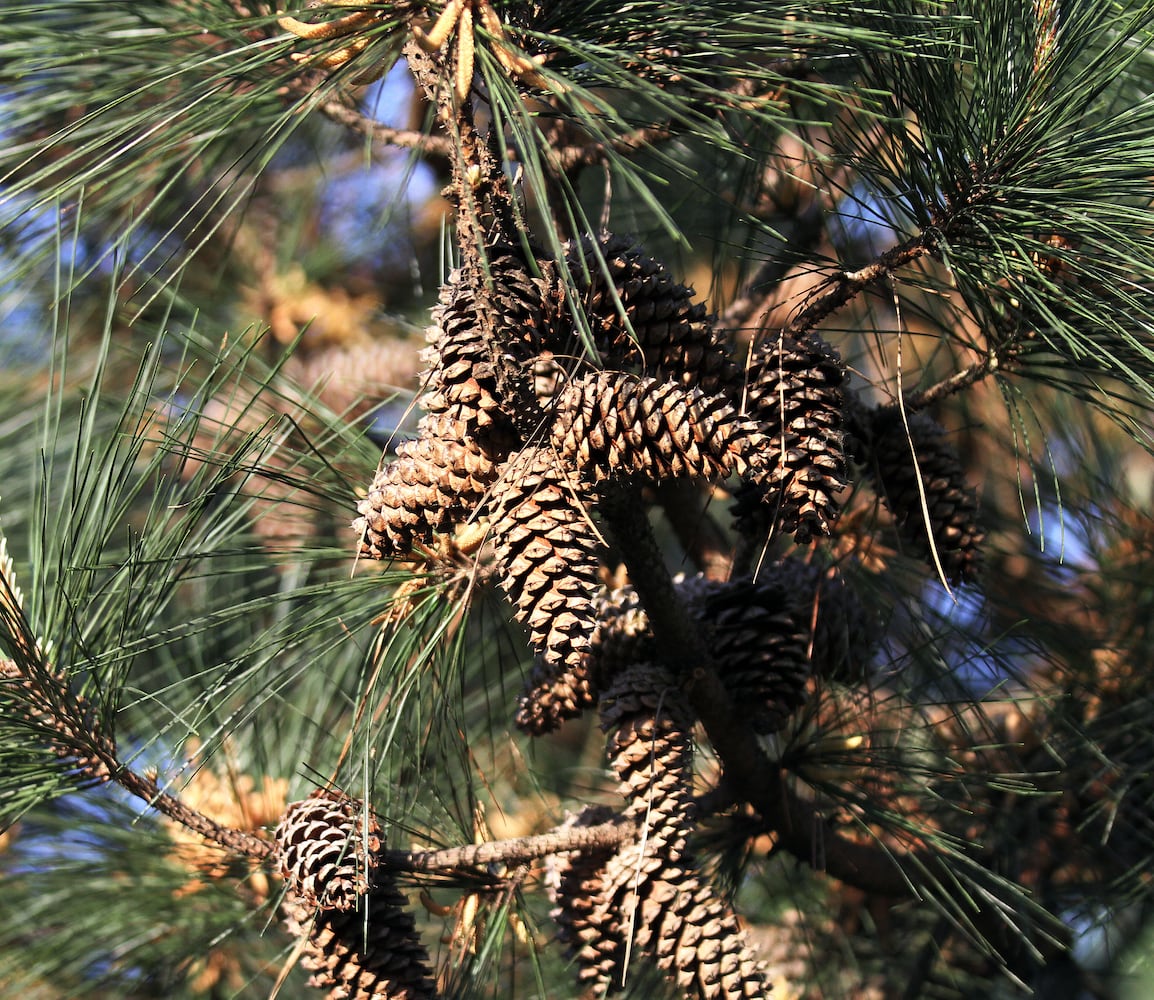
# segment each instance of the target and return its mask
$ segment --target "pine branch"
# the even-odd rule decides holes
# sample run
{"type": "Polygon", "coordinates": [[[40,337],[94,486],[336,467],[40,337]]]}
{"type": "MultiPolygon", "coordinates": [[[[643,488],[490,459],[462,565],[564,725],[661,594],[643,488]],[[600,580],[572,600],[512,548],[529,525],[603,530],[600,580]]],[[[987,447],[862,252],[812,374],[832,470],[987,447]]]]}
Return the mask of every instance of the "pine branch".
{"type": "Polygon", "coordinates": [[[599,509],[618,546],[649,619],[661,658],[685,687],[690,704],[702,722],[724,766],[726,775],[742,798],[764,813],[763,806],[777,798],[772,785],[772,769],[750,727],[732,724],[739,715],[712,664],[712,658],[699,628],[678,597],[653,534],[642,499],[637,489],[615,485],[605,490],[599,509]]]}
{"type": "Polygon", "coordinates": [[[783,329],[782,336],[798,336],[813,331],[818,324],[852,300],[864,290],[886,279],[903,266],[934,252],[933,236],[923,231],[900,244],[890,248],[865,267],[852,272],[842,272],[826,280],[828,290],[819,295],[815,293],[783,329]]]}
{"type": "Polygon", "coordinates": [[[425,873],[454,871],[493,864],[520,865],[549,855],[572,851],[611,853],[621,846],[637,839],[639,832],[635,823],[620,818],[593,826],[563,826],[542,834],[431,851],[382,850],[377,856],[381,864],[390,869],[425,873]]]}
{"type": "Polygon", "coordinates": [[[448,160],[454,154],[454,145],[447,135],[432,135],[420,130],[394,128],[386,126],[339,99],[327,98],[318,105],[318,110],[329,119],[355,133],[393,147],[413,149],[428,157],[448,160]]]}
{"type": "Polygon", "coordinates": [[[53,682],[61,688],[51,693],[44,691],[44,679],[32,676],[13,661],[0,659],[0,679],[18,684],[22,692],[17,705],[28,723],[47,736],[49,747],[57,758],[67,763],[80,787],[114,782],[175,822],[228,849],[255,859],[263,859],[270,854],[270,845],[255,836],[223,825],[200,813],[161,789],[155,779],[138,774],[118,759],[115,743],[96,723],[96,714],[83,696],[68,694],[66,679],[53,674],[53,682]]]}

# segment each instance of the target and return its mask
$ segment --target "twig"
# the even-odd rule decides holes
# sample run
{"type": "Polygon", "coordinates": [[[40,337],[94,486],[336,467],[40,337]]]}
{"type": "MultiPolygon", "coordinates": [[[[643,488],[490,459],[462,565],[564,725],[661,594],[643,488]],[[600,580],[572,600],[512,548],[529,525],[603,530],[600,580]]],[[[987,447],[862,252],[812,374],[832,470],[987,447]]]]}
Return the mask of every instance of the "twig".
{"type": "Polygon", "coordinates": [[[795,337],[810,332],[823,320],[857,296],[861,291],[885,278],[902,266],[931,253],[932,249],[929,234],[922,232],[901,244],[891,248],[865,267],[853,272],[841,272],[828,280],[832,288],[812,300],[783,328],[782,335],[795,337]]]}
{"type": "Polygon", "coordinates": [[[108,762],[113,779],[127,791],[145,800],[151,807],[182,826],[229,850],[256,860],[264,860],[272,854],[272,844],[252,834],[223,825],[188,806],[174,796],[160,789],[156,781],[139,774],[113,760],[108,762]]]}
{"type": "Polygon", "coordinates": [[[558,828],[543,834],[462,846],[435,851],[410,851],[387,849],[377,854],[378,861],[388,868],[412,872],[440,872],[479,867],[496,863],[519,864],[550,855],[570,851],[586,851],[609,852],[639,836],[637,828],[632,821],[615,820],[597,825],[585,827],[577,826],[558,828]]]}
{"type": "Polygon", "coordinates": [[[426,155],[448,159],[453,153],[454,145],[448,136],[430,134],[420,130],[391,128],[375,120],[335,98],[331,98],[320,103],[316,109],[334,122],[350,129],[363,136],[394,147],[416,149],[426,155]]]}
{"type": "Polygon", "coordinates": [[[1000,352],[994,348],[985,358],[923,390],[909,395],[905,399],[905,409],[911,412],[926,409],[946,397],[969,387],[1000,369],[1003,359],[1000,352]]]}

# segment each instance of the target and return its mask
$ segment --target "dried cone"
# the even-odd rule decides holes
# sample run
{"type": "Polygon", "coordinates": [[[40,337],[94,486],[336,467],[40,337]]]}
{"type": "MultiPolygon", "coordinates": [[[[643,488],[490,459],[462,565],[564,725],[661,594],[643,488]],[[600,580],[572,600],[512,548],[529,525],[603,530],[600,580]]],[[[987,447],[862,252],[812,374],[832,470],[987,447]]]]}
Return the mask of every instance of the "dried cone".
{"type": "MultiPolygon", "coordinates": [[[[631,240],[605,235],[596,244],[587,238],[569,245],[567,256],[569,270],[579,290],[581,302],[604,367],[635,372],[712,394],[733,380],[734,368],[724,339],[716,333],[703,305],[693,303],[693,290],[674,281],[661,263],[645,255],[631,240]]],[[[574,345],[560,345],[555,349],[572,351],[574,345]]]]}
{"type": "MultiPolygon", "coordinates": [[[[566,955],[576,959],[578,981],[607,984],[612,981],[623,960],[625,943],[618,914],[596,905],[604,894],[603,872],[607,857],[604,852],[570,852],[548,858],[546,880],[554,906],[551,914],[557,926],[557,938],[565,947],[566,955]]],[[[562,828],[597,825],[610,819],[613,813],[605,806],[587,806],[581,813],[568,819],[562,828]]]]}
{"type": "Polygon", "coordinates": [[[348,910],[355,906],[358,898],[368,891],[368,868],[372,861],[371,852],[380,848],[379,830],[373,820],[365,829],[361,804],[349,798],[318,790],[309,798],[289,805],[275,831],[275,845],[282,872],[295,896],[303,905],[331,909],[348,910]]]}
{"type": "Polygon", "coordinates": [[[653,644],[647,618],[633,589],[626,587],[607,593],[603,591],[594,598],[594,612],[597,624],[588,649],[573,666],[548,666],[538,657],[519,703],[515,721],[522,730],[533,735],[540,735],[557,729],[566,719],[574,718],[596,705],[607,682],[621,670],[641,659],[651,659],[653,644]]]}
{"type": "Polygon", "coordinates": [[[622,922],[633,931],[634,944],[688,996],[708,1000],[751,1000],[771,997],[772,985],[764,969],[746,943],[746,937],[731,906],[702,879],[688,856],[675,861],[662,858],[640,859],[640,846],[616,856],[607,866],[604,878],[615,887],[614,904],[623,911],[622,922]]]}
{"type": "Polygon", "coordinates": [[[328,991],[329,1000],[435,1000],[438,994],[431,974],[427,951],[420,941],[406,898],[390,883],[375,885],[351,910],[316,910],[299,903],[286,903],[286,927],[296,937],[306,937],[300,960],[302,967],[311,972],[308,985],[328,991]]]}
{"type": "MultiPolygon", "coordinates": [[[[598,929],[615,913],[624,934],[689,996],[712,999],[766,997],[771,986],[745,943],[744,935],[730,907],[700,877],[686,844],[693,823],[691,715],[681,702],[680,694],[668,672],[648,665],[635,665],[619,674],[601,705],[602,726],[610,731],[609,755],[627,803],[625,814],[645,825],[645,837],[608,860],[588,924],[598,929]]],[[[591,947],[586,964],[602,976],[607,967],[605,947],[591,947]]],[[[603,985],[619,984],[620,960],[610,980],[597,979],[603,985]]]]}
{"type": "Polygon", "coordinates": [[[665,846],[676,852],[681,851],[692,827],[692,718],[670,673],[651,664],[636,664],[622,671],[614,680],[600,704],[601,727],[608,732],[608,756],[619,781],[619,791],[627,802],[625,815],[648,825],[647,838],[652,845],[665,846]]]}
{"type": "Polygon", "coordinates": [[[434,326],[428,337],[430,344],[424,355],[431,368],[426,378],[427,390],[419,402],[427,412],[445,414],[464,422],[469,435],[476,437],[482,450],[504,459],[512,442],[508,438],[509,420],[526,401],[512,398],[522,386],[509,385],[509,378],[518,379],[520,367],[543,349],[545,337],[543,313],[545,282],[531,276],[519,256],[510,247],[496,246],[488,249],[486,265],[453,271],[442,290],[441,301],[433,314],[434,326]]]}
{"type": "Polygon", "coordinates": [[[795,534],[796,540],[804,544],[816,535],[828,535],[840,509],[834,496],[845,486],[841,388],[845,373],[837,352],[814,334],[801,338],[779,338],[763,344],[752,357],[744,390],[748,413],[757,420],[769,446],[752,479],[766,491],[764,498],[776,526],[795,534]]]}
{"type": "Polygon", "coordinates": [[[716,669],[735,704],[758,733],[767,734],[780,730],[794,710],[804,702],[811,666],[809,655],[811,635],[809,609],[801,602],[802,593],[772,578],[754,581],[746,579],[721,583],[703,581],[697,584],[690,611],[707,631],[716,669]]]}
{"type": "Polygon", "coordinates": [[[301,965],[313,973],[309,985],[328,990],[331,1000],[383,998],[406,1000],[435,997],[436,991],[429,972],[428,954],[418,938],[405,898],[375,862],[381,843],[379,829],[370,817],[367,828],[361,802],[320,790],[308,798],[289,806],[275,832],[275,848],[288,888],[285,906],[287,927],[294,936],[307,938],[302,950],[301,965]]]}
{"type": "Polygon", "coordinates": [[[563,462],[577,469],[585,480],[599,482],[612,477],[641,475],[649,479],[685,477],[719,480],[733,472],[742,473],[750,466],[746,458],[764,451],[766,445],[753,422],[739,416],[722,395],[706,395],[697,390],[617,372],[595,372],[569,382],[560,395],[552,434],[553,446],[563,462]]]}
{"type": "Polygon", "coordinates": [[[445,414],[430,414],[422,418],[419,425],[420,438],[398,446],[396,459],[379,470],[364,500],[358,503],[359,518],[353,524],[360,538],[361,555],[382,559],[405,554],[417,543],[430,544],[435,534],[445,532],[472,512],[496,477],[496,468],[493,461],[468,434],[466,424],[445,414]]]}
{"type": "Polygon", "coordinates": [[[528,628],[533,645],[547,666],[577,667],[597,624],[593,597],[597,589],[600,540],[550,449],[527,449],[513,459],[493,488],[489,502],[495,552],[502,574],[502,585],[512,600],[517,619],[528,628]]]}
{"type": "Polygon", "coordinates": [[[758,574],[759,583],[775,586],[793,595],[801,621],[811,623],[812,638],[809,656],[812,674],[826,679],[859,680],[865,676],[872,658],[884,634],[880,620],[869,613],[855,589],[837,566],[826,567],[808,564],[798,558],[787,558],[763,567],[758,574]]]}
{"type": "Polygon", "coordinates": [[[975,494],[966,484],[963,468],[941,425],[924,413],[908,414],[908,434],[900,410],[888,406],[873,412],[868,443],[870,473],[904,536],[932,566],[935,551],[947,581],[954,585],[975,579],[980,566],[980,545],[985,535],[977,523],[977,504],[975,494]],[[927,514],[931,533],[927,534],[927,514]]]}

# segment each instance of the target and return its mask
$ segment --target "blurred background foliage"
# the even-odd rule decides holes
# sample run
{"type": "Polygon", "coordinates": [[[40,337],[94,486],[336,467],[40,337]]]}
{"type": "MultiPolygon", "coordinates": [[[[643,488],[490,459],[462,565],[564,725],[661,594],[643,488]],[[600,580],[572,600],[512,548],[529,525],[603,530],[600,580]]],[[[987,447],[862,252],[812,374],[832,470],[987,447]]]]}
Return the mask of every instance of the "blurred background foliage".
{"type": "MultiPolygon", "coordinates": [[[[602,225],[635,235],[706,300],[740,344],[785,325],[836,279],[915,239],[927,250],[823,320],[865,402],[919,398],[945,428],[979,500],[986,567],[979,583],[950,590],[926,570],[868,489],[850,489],[840,530],[820,557],[842,567],[883,636],[861,673],[820,690],[774,748],[801,796],[827,795],[840,829],[898,850],[912,838],[952,858],[951,878],[910,867],[911,894],[893,899],[821,875],[822,844],[800,859],[735,816],[702,830],[701,850],[735,898],[785,997],[1142,996],[1148,972],[1154,738],[1149,723],[1154,580],[1151,457],[1154,121],[1150,4],[992,0],[913,4],[565,3],[536,10],[520,38],[553,54],[543,72],[566,85],[527,100],[486,49],[478,66],[529,227],[546,247],[602,225]],[[968,899],[1000,901],[1004,927],[970,924],[968,899]],[[974,859],[960,815],[984,838],[974,859]]],[[[453,153],[400,61],[375,83],[357,83],[367,64],[394,59],[407,6],[380,4],[379,42],[333,73],[290,58],[301,47],[261,2],[9,3],[0,33],[0,525],[11,557],[6,657],[21,622],[117,738],[123,761],[221,823],[252,831],[273,826],[287,803],[328,781],[373,804],[391,846],[449,846],[548,830],[575,804],[613,800],[600,733],[584,719],[536,742],[511,731],[511,711],[529,656],[489,575],[466,560],[448,577],[355,562],[350,518],[384,448],[409,435],[427,312],[454,257],[446,185],[453,153]]],[[[0,721],[0,994],[16,997],[243,997],[307,995],[276,917],[277,879],[241,865],[111,785],[76,793],[76,774],[30,748],[28,726],[0,721]]],[[[483,877],[412,883],[425,941],[444,964],[446,996],[567,996],[573,991],[541,893],[509,894],[483,877]]],[[[674,569],[693,568],[676,532],[657,519],[674,569]]],[[[725,495],[700,500],[727,538],[733,539],[725,495]]],[[[625,995],[656,996],[664,987],[640,972],[625,995]]]]}

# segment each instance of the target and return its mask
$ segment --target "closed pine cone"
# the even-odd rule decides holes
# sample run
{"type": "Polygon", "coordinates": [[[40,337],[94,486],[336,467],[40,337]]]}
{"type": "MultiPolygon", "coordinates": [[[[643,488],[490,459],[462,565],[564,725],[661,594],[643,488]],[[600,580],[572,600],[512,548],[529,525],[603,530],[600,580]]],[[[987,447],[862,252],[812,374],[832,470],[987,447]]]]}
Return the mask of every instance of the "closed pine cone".
{"type": "Polygon", "coordinates": [[[289,897],[284,905],[286,927],[293,936],[306,938],[300,960],[302,967],[311,972],[308,985],[327,991],[328,1000],[435,1000],[438,994],[431,973],[427,951],[420,940],[405,897],[393,884],[386,883],[375,886],[350,910],[317,910],[289,897]]]}
{"type": "Polygon", "coordinates": [[[652,480],[680,477],[698,478],[715,481],[748,469],[747,456],[763,450],[764,444],[753,422],[740,417],[722,395],[711,396],[667,382],[614,372],[594,372],[570,381],[560,395],[551,438],[560,458],[577,469],[585,480],[599,482],[614,477],[640,475],[652,480]]]}
{"type": "Polygon", "coordinates": [[[869,470],[879,492],[894,515],[900,531],[918,553],[933,565],[932,552],[936,552],[948,582],[957,584],[973,580],[980,569],[980,546],[985,536],[978,524],[976,493],[966,485],[964,471],[943,427],[925,413],[908,414],[908,433],[900,411],[895,407],[884,407],[872,412],[868,436],[869,470]],[[926,510],[931,531],[927,535],[926,510]]]}
{"type": "Polygon", "coordinates": [[[398,446],[396,458],[378,471],[366,497],[356,506],[361,516],[353,524],[361,539],[360,550],[362,555],[380,559],[406,554],[417,543],[429,544],[436,534],[445,532],[472,512],[496,477],[497,467],[468,434],[464,422],[444,414],[428,414],[419,423],[420,438],[398,446]]]}
{"type": "Polygon", "coordinates": [[[766,491],[763,498],[778,527],[793,534],[803,544],[816,535],[827,535],[840,510],[835,495],[845,486],[842,403],[844,370],[837,352],[813,333],[803,338],[778,338],[765,342],[753,355],[744,392],[748,413],[757,420],[768,446],[763,460],[751,478],[766,491]]]}

